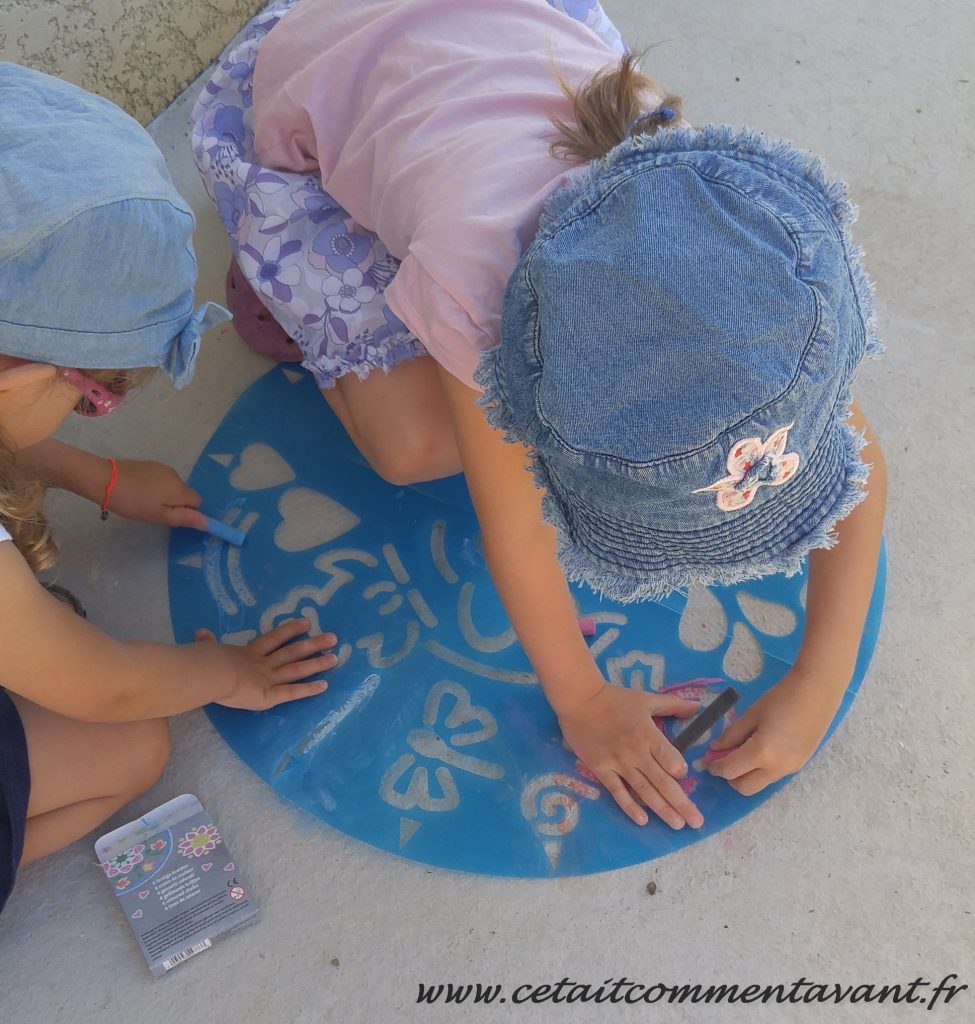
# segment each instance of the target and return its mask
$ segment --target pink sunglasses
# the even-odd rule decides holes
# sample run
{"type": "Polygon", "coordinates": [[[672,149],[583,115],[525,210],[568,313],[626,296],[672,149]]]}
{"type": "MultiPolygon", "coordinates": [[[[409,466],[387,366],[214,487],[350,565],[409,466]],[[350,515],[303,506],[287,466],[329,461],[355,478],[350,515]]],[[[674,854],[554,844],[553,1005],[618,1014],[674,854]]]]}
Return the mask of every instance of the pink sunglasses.
{"type": "Polygon", "coordinates": [[[60,367],[60,374],[67,382],[80,391],[84,397],[91,403],[91,409],[75,409],[80,415],[96,417],[106,415],[115,409],[126,397],[115,393],[77,369],[60,367]]]}

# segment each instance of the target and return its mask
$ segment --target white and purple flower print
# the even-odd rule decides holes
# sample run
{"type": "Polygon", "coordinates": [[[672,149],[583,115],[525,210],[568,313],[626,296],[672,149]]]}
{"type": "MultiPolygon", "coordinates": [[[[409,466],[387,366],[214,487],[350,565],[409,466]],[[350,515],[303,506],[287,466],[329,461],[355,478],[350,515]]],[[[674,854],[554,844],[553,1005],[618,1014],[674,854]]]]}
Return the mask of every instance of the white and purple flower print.
{"type": "Polygon", "coordinates": [[[293,290],[301,281],[301,242],[297,240],[282,242],[281,237],[273,237],[266,241],[262,250],[249,243],[241,244],[238,254],[238,261],[249,282],[264,296],[285,303],[291,302],[293,290]]]}
{"type": "MultiPolygon", "coordinates": [[[[287,0],[254,17],[225,55],[195,104],[191,117],[193,155],[207,191],[216,207],[243,275],[287,334],[303,352],[303,365],[313,373],[320,387],[328,388],[349,371],[364,379],[373,369],[387,370],[400,362],[426,353],[423,345],[388,308],[383,294],[400,266],[376,235],[360,226],[327,194],[317,176],[267,169],[254,161],[253,105],[253,73],[261,41],[297,0],[287,0]]],[[[551,5],[591,28],[616,50],[626,49],[596,0],[548,0],[551,5]]]]}
{"type": "Polygon", "coordinates": [[[341,278],[327,277],[322,286],[322,292],[330,309],[348,313],[357,312],[363,304],[371,302],[377,294],[377,289],[365,283],[362,271],[355,266],[344,271],[341,278]]]}

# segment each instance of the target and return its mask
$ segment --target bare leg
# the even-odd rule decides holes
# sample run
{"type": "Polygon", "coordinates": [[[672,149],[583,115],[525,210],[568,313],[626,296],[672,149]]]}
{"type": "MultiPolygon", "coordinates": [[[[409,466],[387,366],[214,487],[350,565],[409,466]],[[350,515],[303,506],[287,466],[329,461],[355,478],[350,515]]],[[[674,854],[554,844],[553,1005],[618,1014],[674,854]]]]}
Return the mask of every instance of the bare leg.
{"type": "Polygon", "coordinates": [[[31,777],[31,787],[22,864],[29,862],[61,848],[87,834],[130,801],[151,787],[161,774],[169,755],[169,734],[166,719],[116,724],[88,723],[65,718],[11,694],[22,720],[27,740],[31,777]]]}
{"type": "Polygon", "coordinates": [[[461,471],[461,463],[454,437],[452,421],[445,402],[437,365],[431,357],[420,357],[398,364],[388,374],[374,369],[364,381],[351,374],[341,377],[334,388],[323,389],[322,393],[362,454],[376,471],[391,483],[404,485],[451,475],[461,471]]]}

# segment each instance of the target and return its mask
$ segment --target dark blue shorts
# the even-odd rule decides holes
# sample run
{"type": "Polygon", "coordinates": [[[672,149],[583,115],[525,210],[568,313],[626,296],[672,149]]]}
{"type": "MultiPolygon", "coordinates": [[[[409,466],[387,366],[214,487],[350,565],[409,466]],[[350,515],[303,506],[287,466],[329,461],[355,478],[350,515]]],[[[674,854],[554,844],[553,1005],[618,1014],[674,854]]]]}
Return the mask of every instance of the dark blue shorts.
{"type": "Polygon", "coordinates": [[[30,776],[26,738],[20,717],[14,705],[4,690],[0,688],[0,910],[1,912],[12,890],[17,869],[22,855],[30,785],[30,776]]]}

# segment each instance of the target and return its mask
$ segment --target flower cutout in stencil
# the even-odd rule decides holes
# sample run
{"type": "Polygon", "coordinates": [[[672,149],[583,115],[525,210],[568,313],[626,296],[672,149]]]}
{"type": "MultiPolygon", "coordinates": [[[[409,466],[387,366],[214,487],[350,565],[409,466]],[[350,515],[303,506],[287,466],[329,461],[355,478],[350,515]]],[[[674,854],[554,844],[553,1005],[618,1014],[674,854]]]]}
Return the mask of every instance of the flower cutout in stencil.
{"type": "Polygon", "coordinates": [[[194,857],[198,858],[212,852],[223,840],[212,823],[207,825],[200,825],[197,829],[187,832],[178,845],[180,853],[185,857],[194,857]]]}
{"type": "MultiPolygon", "coordinates": [[[[709,652],[727,644],[722,660],[722,671],[727,678],[740,682],[749,682],[761,675],[765,662],[765,653],[755,634],[745,621],[734,621],[729,637],[729,620],[723,604],[710,588],[692,584],[688,589],[687,601],[681,613],[678,634],[682,643],[694,651],[709,652]]],[[[771,637],[783,637],[791,635],[799,625],[798,615],[785,604],[756,596],[742,590],[735,590],[734,595],[736,604],[746,620],[758,632],[771,637]]]]}
{"type": "Polygon", "coordinates": [[[764,485],[779,486],[790,480],[798,468],[800,459],[797,453],[785,453],[788,431],[795,425],[791,423],[774,431],[764,443],[758,438],[746,438],[734,444],[727,460],[728,476],[706,487],[697,489],[691,493],[717,492],[717,506],[723,511],[734,511],[750,504],[759,488],[764,485]]]}

